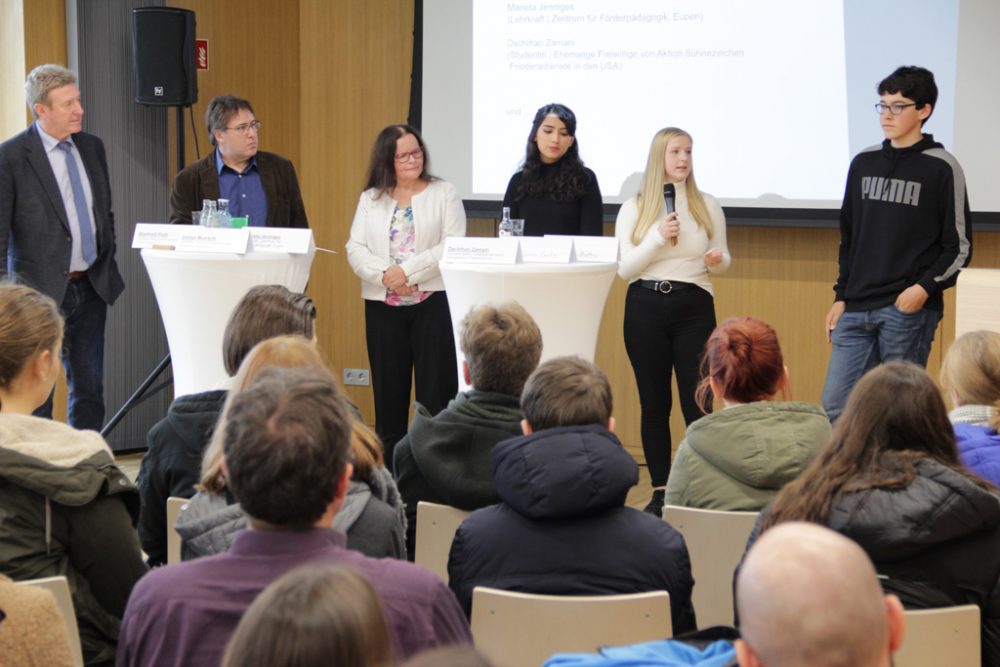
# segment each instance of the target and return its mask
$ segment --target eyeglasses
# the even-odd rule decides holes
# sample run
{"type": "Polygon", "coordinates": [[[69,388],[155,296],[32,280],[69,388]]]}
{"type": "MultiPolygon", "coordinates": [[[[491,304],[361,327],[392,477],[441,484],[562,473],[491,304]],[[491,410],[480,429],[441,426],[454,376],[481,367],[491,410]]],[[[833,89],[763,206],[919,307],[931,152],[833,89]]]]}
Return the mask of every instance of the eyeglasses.
{"type": "Polygon", "coordinates": [[[422,150],[416,150],[414,151],[395,155],[395,160],[402,163],[408,162],[412,160],[419,160],[423,158],[424,154],[422,150]]]}
{"type": "Polygon", "coordinates": [[[255,132],[259,131],[262,124],[260,120],[254,120],[256,121],[241,124],[237,126],[229,128],[223,128],[227,131],[233,131],[241,134],[245,134],[251,130],[255,132]]]}
{"type": "Polygon", "coordinates": [[[879,115],[883,114],[887,110],[891,112],[892,115],[897,116],[903,113],[904,110],[909,107],[916,107],[916,103],[909,103],[905,104],[901,103],[886,104],[882,102],[875,104],[875,109],[879,115]]]}

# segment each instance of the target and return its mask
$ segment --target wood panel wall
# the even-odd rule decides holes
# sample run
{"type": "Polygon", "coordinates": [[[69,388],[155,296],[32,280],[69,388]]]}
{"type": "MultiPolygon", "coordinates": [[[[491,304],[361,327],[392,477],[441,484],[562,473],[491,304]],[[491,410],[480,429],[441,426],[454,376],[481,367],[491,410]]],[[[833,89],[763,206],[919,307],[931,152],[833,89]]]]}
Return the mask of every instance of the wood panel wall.
{"type": "MultiPolygon", "coordinates": [[[[335,250],[337,254],[318,253],[314,262],[309,291],[318,306],[319,341],[336,372],[345,367],[368,368],[360,284],[347,263],[344,247],[364,180],[371,147],[378,132],[388,124],[405,122],[409,99],[412,44],[413,4],[410,0],[352,0],[344,2],[301,0],[299,4],[302,94],[299,107],[303,132],[301,161],[298,166],[303,194],[318,246],[335,250]]],[[[348,396],[361,408],[365,418],[375,423],[370,387],[347,387],[348,396]]]]}
{"type": "MultiPolygon", "coordinates": [[[[260,150],[275,152],[287,157],[301,170],[299,11],[298,2],[276,2],[270,0],[171,0],[170,6],[194,11],[196,15],[196,38],[209,41],[209,70],[198,72],[198,102],[193,106],[194,134],[191,127],[190,110],[185,110],[185,151],[187,164],[196,159],[196,139],[202,158],[212,150],[204,120],[207,103],[217,95],[228,93],[250,100],[257,118],[263,122],[259,145],[260,150]]],[[[174,109],[168,119],[171,167],[169,173],[177,172],[174,109]]],[[[169,210],[164,203],[164,222],[169,210]]]]}

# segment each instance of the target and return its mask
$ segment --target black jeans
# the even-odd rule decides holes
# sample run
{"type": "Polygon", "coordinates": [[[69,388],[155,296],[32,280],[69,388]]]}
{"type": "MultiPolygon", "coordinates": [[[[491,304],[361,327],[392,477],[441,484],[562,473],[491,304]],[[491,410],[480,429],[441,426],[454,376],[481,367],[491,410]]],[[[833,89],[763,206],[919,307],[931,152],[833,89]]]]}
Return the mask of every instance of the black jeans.
{"type": "Polygon", "coordinates": [[[669,474],[672,445],[669,422],[672,401],[671,372],[676,371],[681,407],[687,425],[704,415],[695,403],[695,391],[701,376],[699,365],[705,343],[716,325],[713,296],[704,289],[694,286],[664,294],[633,284],[628,287],[624,316],[624,342],[636,379],[641,408],[641,435],[643,448],[653,487],[665,486],[669,474]]]}
{"type": "Polygon", "coordinates": [[[416,400],[435,415],[456,395],[458,388],[456,351],[448,301],[444,291],[437,291],[419,304],[404,306],[390,306],[381,301],[365,300],[366,334],[376,416],[376,431],[383,444],[387,466],[392,466],[394,446],[406,434],[411,390],[411,379],[415,376],[416,400]]]}

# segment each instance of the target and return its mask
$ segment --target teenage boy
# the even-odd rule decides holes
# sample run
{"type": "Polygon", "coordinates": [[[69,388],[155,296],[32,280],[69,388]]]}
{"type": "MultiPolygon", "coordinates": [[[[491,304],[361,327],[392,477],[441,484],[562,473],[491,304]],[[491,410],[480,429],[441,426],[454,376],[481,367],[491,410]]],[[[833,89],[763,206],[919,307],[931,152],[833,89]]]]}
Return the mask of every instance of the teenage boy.
{"type": "Polygon", "coordinates": [[[821,402],[832,422],[838,418],[855,383],[872,367],[890,360],[907,360],[925,367],[936,328],[943,311],[942,290],[954,285],[959,271],[971,257],[971,221],[964,174],[956,159],[928,134],[922,133],[922,127],[932,114],[938,93],[932,72],[920,67],[900,67],[877,85],[880,100],[876,107],[886,140],[857,154],[850,167],[840,218],[839,276],[834,287],[836,299],[826,318],[826,337],[833,345],[821,402]]]}
{"type": "Polygon", "coordinates": [[[673,635],[696,629],[691,596],[693,585],[689,555],[683,539],[666,521],[625,505],[627,491],[638,482],[638,466],[613,433],[612,394],[606,375],[592,363],[575,357],[561,357],[544,362],[527,380],[521,398],[523,436],[498,443],[492,453],[494,478],[501,503],[474,511],[459,527],[452,544],[448,567],[451,587],[467,614],[471,613],[473,589],[478,585],[513,591],[558,595],[611,595],[663,590],[669,592],[673,635]]]}

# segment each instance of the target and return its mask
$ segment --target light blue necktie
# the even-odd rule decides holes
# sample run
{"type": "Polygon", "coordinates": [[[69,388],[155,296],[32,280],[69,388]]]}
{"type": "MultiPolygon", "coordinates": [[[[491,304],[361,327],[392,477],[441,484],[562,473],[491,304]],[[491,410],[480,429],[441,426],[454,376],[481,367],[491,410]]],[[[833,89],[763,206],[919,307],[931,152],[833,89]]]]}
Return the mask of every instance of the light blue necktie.
{"type": "Polygon", "coordinates": [[[80,240],[83,259],[88,265],[93,263],[97,257],[96,244],[85,194],[75,158],[72,153],[73,144],[68,141],[62,141],[57,146],[65,152],[67,168],[70,179],[79,226],[80,240]]]}

